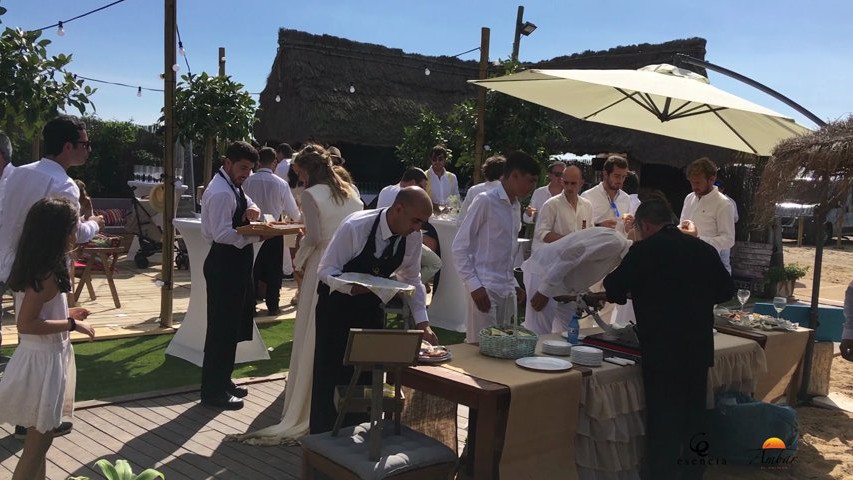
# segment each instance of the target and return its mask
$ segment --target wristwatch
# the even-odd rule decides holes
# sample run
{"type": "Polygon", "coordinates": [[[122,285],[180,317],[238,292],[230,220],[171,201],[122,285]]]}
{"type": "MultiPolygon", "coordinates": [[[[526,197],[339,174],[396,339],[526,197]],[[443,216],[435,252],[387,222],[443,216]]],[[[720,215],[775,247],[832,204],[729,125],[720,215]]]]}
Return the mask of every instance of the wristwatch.
{"type": "Polygon", "coordinates": [[[68,331],[71,332],[72,332],[76,330],[76,320],[72,317],[70,316],[66,318],[69,322],[69,327],[68,331]]]}

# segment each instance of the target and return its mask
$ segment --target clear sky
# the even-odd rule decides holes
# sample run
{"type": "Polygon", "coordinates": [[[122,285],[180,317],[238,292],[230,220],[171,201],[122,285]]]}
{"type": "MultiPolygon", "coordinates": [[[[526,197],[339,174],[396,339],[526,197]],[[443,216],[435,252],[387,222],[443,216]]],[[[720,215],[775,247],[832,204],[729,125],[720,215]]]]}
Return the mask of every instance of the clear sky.
{"type": "MultiPolygon", "coordinates": [[[[822,118],[833,120],[853,114],[853,27],[853,2],[846,0],[791,1],[719,0],[691,2],[680,0],[530,0],[525,2],[525,19],[539,26],[531,36],[521,38],[520,60],[535,61],[578,52],[646,42],[653,43],[696,36],[708,39],[706,60],[742,73],[787,95],[822,118]]],[[[178,23],[192,71],[217,73],[217,47],[226,47],[227,72],[253,92],[262,91],[276,52],[278,29],[282,27],[379,44],[428,55],[453,55],[480,45],[480,26],[491,28],[491,60],[510,57],[518,1],[486,0],[427,1],[373,0],[331,0],[297,1],[273,0],[178,0],[178,23]]],[[[55,27],[44,32],[51,41],[50,53],[73,53],[70,71],[84,76],[152,88],[162,88],[164,2],[156,0],[129,0],[66,25],[64,37],[57,36],[55,27]]],[[[105,5],[112,0],[0,0],[9,13],[2,17],[4,27],[41,28],[105,5]]],[[[99,117],[148,124],[157,120],[163,100],[161,92],[146,92],[138,99],[135,89],[93,84],[99,89],[93,98],[99,117]]],[[[812,128],[813,124],[791,109],[760,92],[718,74],[710,73],[712,84],[791,117],[812,128]]],[[[460,58],[477,60],[479,53],[474,51],[460,58]]],[[[181,74],[186,73],[186,65],[181,62],[181,74]]]]}

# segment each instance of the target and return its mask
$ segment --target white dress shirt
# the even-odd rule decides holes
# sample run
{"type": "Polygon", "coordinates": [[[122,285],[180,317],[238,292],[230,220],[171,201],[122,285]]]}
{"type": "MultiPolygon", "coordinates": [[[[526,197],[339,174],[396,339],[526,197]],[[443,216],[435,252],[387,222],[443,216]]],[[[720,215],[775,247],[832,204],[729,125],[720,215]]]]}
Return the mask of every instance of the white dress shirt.
{"type": "MultiPolygon", "coordinates": [[[[698,232],[698,238],[713,246],[718,252],[729,249],[735,244],[734,211],[727,197],[718,191],[717,187],[713,187],[709,193],[700,197],[692,192],[686,196],[679,221],[691,220],[694,224],[698,232]]],[[[730,272],[732,267],[724,261],[725,268],[730,272]]]]}
{"type": "Polygon", "coordinates": [[[511,203],[505,190],[502,186],[480,194],[474,200],[458,230],[452,245],[452,253],[459,273],[470,293],[482,287],[503,296],[511,295],[518,285],[513,274],[513,264],[519,230],[521,229],[520,205],[517,199],[511,203]]]}
{"type": "Polygon", "coordinates": [[[2,172],[2,175],[0,175],[0,220],[2,220],[2,207],[4,191],[5,181],[11,173],[16,167],[15,167],[11,162],[7,163],[2,172]]]}
{"type": "Polygon", "coordinates": [[[592,205],[592,216],[594,224],[599,224],[606,220],[613,219],[621,222],[621,214],[631,213],[631,200],[628,194],[620,189],[612,201],[616,208],[611,207],[611,198],[604,188],[603,183],[598,184],[580,195],[590,201],[592,205]]]}
{"type": "Polygon", "coordinates": [[[440,177],[436,174],[433,168],[429,168],[427,172],[428,178],[428,185],[429,193],[433,203],[442,205],[446,204],[449,196],[454,195],[459,196],[458,182],[454,174],[446,170],[440,177]]]}
{"type": "MultiPolygon", "coordinates": [[[[375,235],[374,256],[378,259],[389,244],[392,234],[386,216],[387,208],[360,211],[350,214],[338,228],[321,259],[318,269],[318,279],[328,284],[328,277],[341,274],[346,263],[359,255],[364,248],[375,220],[379,216],[379,224],[375,235]]],[[[396,280],[414,286],[415,292],[408,300],[410,309],[416,324],[428,321],[426,309],[426,292],[420,276],[422,233],[418,229],[407,236],[405,250],[402,262],[392,275],[396,280]]]]}
{"type": "Polygon", "coordinates": [[[271,169],[261,168],[243,182],[243,189],[246,195],[252,198],[262,213],[271,215],[277,220],[284,214],[294,221],[300,219],[300,213],[290,188],[287,182],[273,173],[271,169]]]}
{"type": "Polygon", "coordinates": [[[378,196],[376,207],[376,209],[385,208],[391,206],[395,200],[398,193],[401,189],[399,183],[396,184],[388,185],[381,190],[378,196]]]}
{"type": "Polygon", "coordinates": [[[291,159],[287,158],[281,160],[277,165],[274,173],[283,180],[288,181],[288,174],[290,169],[290,165],[291,159]]]}
{"type": "MultiPolygon", "coordinates": [[[[537,210],[535,216],[528,216],[525,210],[522,218],[523,218],[524,223],[534,224],[536,216],[546,201],[556,195],[552,195],[547,184],[545,186],[537,188],[532,194],[529,206],[537,210]]],[[[558,192],[558,195],[562,192],[558,192]]]]}
{"type": "Polygon", "coordinates": [[[535,252],[545,241],[545,236],[550,232],[564,236],[570,233],[583,229],[585,221],[587,228],[592,227],[592,207],[591,202],[579,196],[577,200],[577,207],[572,206],[565,194],[560,194],[547,200],[538,212],[532,248],[535,252]]]}
{"type": "MultiPolygon", "coordinates": [[[[730,262],[731,248],[728,249],[720,250],[720,256],[723,263],[731,274],[730,262]]],[[[724,194],[723,194],[730,203],[733,210],[733,216],[735,225],[739,220],[739,214],[736,203],[732,198],[724,194]]]]}
{"type": "MultiPolygon", "coordinates": [[[[201,202],[201,228],[203,238],[209,242],[232,245],[238,248],[242,248],[252,243],[260,241],[259,236],[246,236],[237,233],[232,224],[232,219],[237,207],[237,189],[231,182],[224,170],[220,168],[221,175],[215,174],[205,189],[201,202]]],[[[260,211],[250,197],[246,195],[247,207],[260,211]]]]}
{"type": "Polygon", "coordinates": [[[466,193],[465,199],[462,203],[458,217],[458,222],[461,224],[469,208],[475,197],[479,194],[490,190],[498,186],[501,184],[500,180],[494,180],[479,183],[470,187],[466,193]]]}
{"type": "MultiPolygon", "coordinates": [[[[592,227],[568,235],[552,243],[544,244],[531,255],[522,265],[523,271],[538,274],[541,278],[537,291],[550,298],[557,296],[583,293],[617,267],[632,243],[613,229],[604,227],[592,227]]],[[[536,292],[528,292],[529,298],[536,292]]]]}
{"type": "MultiPolygon", "coordinates": [[[[11,172],[6,179],[0,212],[0,280],[5,281],[8,277],[15,257],[18,241],[30,208],[42,198],[65,198],[79,211],[79,189],[60,164],[48,158],[43,158],[39,161],[18,167],[11,172]]],[[[94,220],[86,221],[81,220],[77,227],[77,243],[87,243],[99,232],[99,226],[94,220]]]]}

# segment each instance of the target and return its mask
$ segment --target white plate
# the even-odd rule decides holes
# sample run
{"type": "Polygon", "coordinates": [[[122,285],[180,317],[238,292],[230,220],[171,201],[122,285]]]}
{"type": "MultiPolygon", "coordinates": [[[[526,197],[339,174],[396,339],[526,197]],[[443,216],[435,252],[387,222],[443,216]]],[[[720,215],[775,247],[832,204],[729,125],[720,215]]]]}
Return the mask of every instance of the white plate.
{"type": "Polygon", "coordinates": [[[572,369],[572,363],[566,360],[548,357],[533,357],[524,357],[516,360],[516,364],[522,367],[538,371],[562,371],[572,369]]]}
{"type": "Polygon", "coordinates": [[[452,359],[452,353],[448,350],[445,355],[438,357],[418,356],[418,363],[427,364],[441,363],[452,359]]]}

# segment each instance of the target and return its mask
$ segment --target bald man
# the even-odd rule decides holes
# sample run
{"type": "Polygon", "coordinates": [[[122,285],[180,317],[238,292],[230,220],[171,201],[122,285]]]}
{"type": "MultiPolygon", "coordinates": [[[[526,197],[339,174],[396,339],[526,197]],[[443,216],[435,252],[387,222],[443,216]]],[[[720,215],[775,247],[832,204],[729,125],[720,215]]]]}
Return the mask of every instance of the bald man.
{"type": "MultiPolygon", "coordinates": [[[[319,433],[331,430],[337,415],[334,403],[334,387],[349,383],[354,370],[343,363],[350,328],[379,329],[384,328],[384,312],[379,298],[364,287],[357,285],[348,285],[338,290],[330,290],[329,278],[347,272],[363,273],[383,278],[390,278],[414,286],[414,294],[407,300],[418,329],[425,330],[424,339],[435,344],[437,340],[429,325],[426,309],[426,293],[420,277],[421,249],[422,239],[421,228],[433,212],[431,199],[423,189],[414,186],[400,189],[394,202],[389,208],[355,212],[346,218],[336,231],[320,262],[318,269],[318,299],[315,313],[316,333],[310,424],[310,433],[319,433]]],[[[344,426],[358,424],[364,416],[348,415],[344,422],[344,426]]],[[[361,383],[370,384],[370,378],[364,377],[361,383]]]]}

